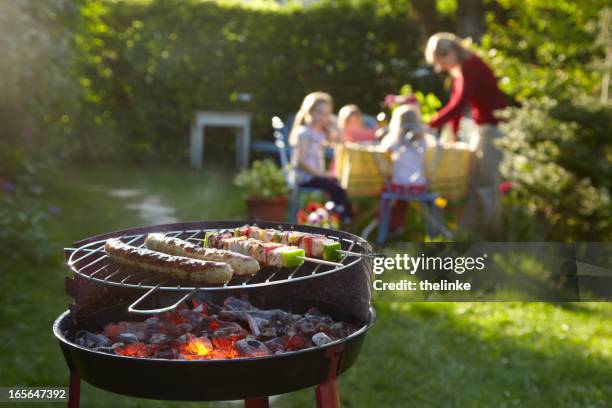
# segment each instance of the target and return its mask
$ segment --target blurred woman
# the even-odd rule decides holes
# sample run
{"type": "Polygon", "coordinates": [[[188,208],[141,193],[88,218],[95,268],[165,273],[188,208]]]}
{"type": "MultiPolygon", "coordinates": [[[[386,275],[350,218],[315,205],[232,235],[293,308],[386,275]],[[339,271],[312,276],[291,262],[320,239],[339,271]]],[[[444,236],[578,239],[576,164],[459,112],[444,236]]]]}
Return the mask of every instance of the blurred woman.
{"type": "Polygon", "coordinates": [[[497,126],[499,121],[494,115],[495,111],[506,107],[506,100],[499,88],[494,74],[485,62],[467,48],[458,37],[450,33],[437,33],[429,38],[425,51],[425,59],[438,70],[447,72],[453,78],[450,100],[430,121],[429,126],[433,128],[439,128],[450,122],[456,138],[460,120],[465,110],[469,105],[472,118],[479,127],[479,140],[476,151],[473,176],[467,205],[461,221],[463,227],[475,228],[480,220],[491,239],[498,237],[501,221],[501,202],[498,187],[500,183],[499,167],[502,157],[501,152],[495,147],[494,140],[503,136],[497,126]]]}
{"type": "Polygon", "coordinates": [[[344,224],[350,224],[352,216],[351,205],[345,190],[341,188],[336,179],[328,174],[325,169],[324,150],[328,142],[338,140],[337,132],[333,118],[333,100],[329,94],[322,92],[313,92],[305,97],[295,119],[289,138],[289,142],[293,149],[292,154],[292,166],[294,170],[295,180],[298,186],[315,188],[323,190],[329,193],[335,205],[335,209],[341,216],[344,224]]]}

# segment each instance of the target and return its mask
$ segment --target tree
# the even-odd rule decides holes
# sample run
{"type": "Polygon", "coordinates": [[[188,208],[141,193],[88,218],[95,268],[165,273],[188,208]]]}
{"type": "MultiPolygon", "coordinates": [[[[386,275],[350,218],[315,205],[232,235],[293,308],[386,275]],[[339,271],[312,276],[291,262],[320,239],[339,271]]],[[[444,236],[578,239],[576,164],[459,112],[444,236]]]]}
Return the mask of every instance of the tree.
{"type": "Polygon", "coordinates": [[[35,0],[3,1],[0,16],[0,47],[2,54],[0,61],[0,121],[0,137],[2,141],[0,145],[0,176],[11,177],[23,171],[26,156],[33,152],[33,148],[40,144],[55,140],[67,131],[71,118],[70,111],[78,105],[75,96],[77,87],[69,72],[69,63],[72,53],[71,47],[72,35],[70,28],[70,21],[75,9],[73,2],[68,0],[57,0],[41,2],[35,0]]]}
{"type": "Polygon", "coordinates": [[[599,14],[598,24],[596,25],[597,31],[596,44],[600,46],[604,54],[603,58],[596,58],[593,65],[595,69],[601,70],[602,76],[600,101],[605,104],[609,102],[609,97],[610,79],[612,68],[612,7],[605,7],[599,14]]]}
{"type": "Polygon", "coordinates": [[[591,63],[604,54],[601,45],[596,42],[596,32],[593,28],[603,7],[608,3],[604,0],[592,0],[588,2],[577,0],[498,0],[498,11],[487,13],[488,29],[482,40],[483,51],[487,53],[496,73],[502,76],[501,85],[504,91],[520,100],[535,96],[572,97],[576,92],[592,95],[598,94],[603,72],[587,68],[591,63]]]}
{"type": "Polygon", "coordinates": [[[469,37],[476,42],[479,42],[486,29],[485,20],[485,8],[482,0],[458,0],[457,3],[456,18],[457,34],[462,37],[469,37]]]}

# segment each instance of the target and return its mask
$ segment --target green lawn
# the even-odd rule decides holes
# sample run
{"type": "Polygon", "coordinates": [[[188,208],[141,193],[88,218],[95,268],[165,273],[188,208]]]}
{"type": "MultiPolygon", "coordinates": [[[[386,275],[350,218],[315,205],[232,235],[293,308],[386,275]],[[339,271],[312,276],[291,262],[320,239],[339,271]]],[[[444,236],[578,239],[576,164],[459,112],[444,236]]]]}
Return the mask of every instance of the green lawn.
{"type": "MultiPolygon", "coordinates": [[[[401,406],[490,407],[518,406],[549,407],[605,407],[612,403],[612,305],[605,303],[558,304],[528,303],[380,303],[376,304],[379,320],[368,335],[359,361],[340,381],[343,407],[397,407],[401,406]]],[[[58,227],[58,258],[54,261],[39,266],[27,259],[1,264],[0,307],[0,385],[32,385],[61,386],[67,384],[67,368],[51,332],[51,323],[65,308],[70,299],[64,294],[63,277],[68,273],[62,264],[59,248],[77,239],[106,231],[159,222],[216,219],[241,219],[243,210],[240,193],[231,186],[231,178],[222,171],[195,173],[185,169],[159,169],[67,168],[42,175],[45,199],[63,210],[54,221],[58,227]]],[[[207,404],[166,403],[118,396],[84,384],[82,395],[83,407],[199,407],[207,404]]],[[[276,399],[272,405],[280,407],[314,406],[314,390],[304,390],[276,399]]],[[[230,406],[226,404],[209,404],[213,406],[230,406]]]]}

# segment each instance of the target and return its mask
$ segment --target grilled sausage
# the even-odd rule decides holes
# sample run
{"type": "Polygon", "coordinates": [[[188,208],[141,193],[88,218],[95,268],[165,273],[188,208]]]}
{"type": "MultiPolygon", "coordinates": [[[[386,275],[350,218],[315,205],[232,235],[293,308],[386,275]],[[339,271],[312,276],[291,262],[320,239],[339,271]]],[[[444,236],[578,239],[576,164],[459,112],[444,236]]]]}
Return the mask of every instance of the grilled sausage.
{"type": "Polygon", "coordinates": [[[201,260],[178,256],[174,256],[128,245],[115,238],[106,241],[104,248],[106,254],[115,262],[123,265],[135,267],[198,283],[224,283],[230,280],[233,275],[232,269],[228,264],[219,262],[201,260]]]}
{"type": "Polygon", "coordinates": [[[158,233],[152,233],[147,235],[145,242],[145,247],[151,250],[161,252],[172,255],[211,261],[224,262],[230,265],[235,275],[251,275],[256,273],[260,268],[259,263],[252,257],[239,253],[221,249],[211,248],[204,248],[181,239],[170,237],[166,237],[162,234],[158,233]]]}

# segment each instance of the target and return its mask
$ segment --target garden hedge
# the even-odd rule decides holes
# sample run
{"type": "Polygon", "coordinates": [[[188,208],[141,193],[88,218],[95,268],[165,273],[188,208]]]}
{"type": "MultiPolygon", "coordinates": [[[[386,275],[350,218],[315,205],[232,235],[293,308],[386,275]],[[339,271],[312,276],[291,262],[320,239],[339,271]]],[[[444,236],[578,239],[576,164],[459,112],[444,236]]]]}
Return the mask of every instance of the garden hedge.
{"type": "Polygon", "coordinates": [[[87,95],[87,110],[93,112],[90,123],[81,124],[81,128],[95,125],[84,144],[96,155],[105,153],[129,159],[161,158],[178,162],[186,157],[189,124],[194,110],[245,110],[254,113],[254,138],[270,138],[270,116],[296,111],[304,95],[315,90],[325,90],[335,96],[337,106],[350,102],[359,104],[365,111],[376,113],[384,96],[408,82],[428,91],[433,85],[413,74],[422,62],[422,33],[417,23],[406,14],[371,2],[331,2],[310,6],[248,5],[222,2],[165,0],[144,2],[87,1],[82,9],[83,23],[76,39],[81,53],[74,68],[87,95]],[[240,93],[252,95],[251,101],[241,101],[240,93]]]}

